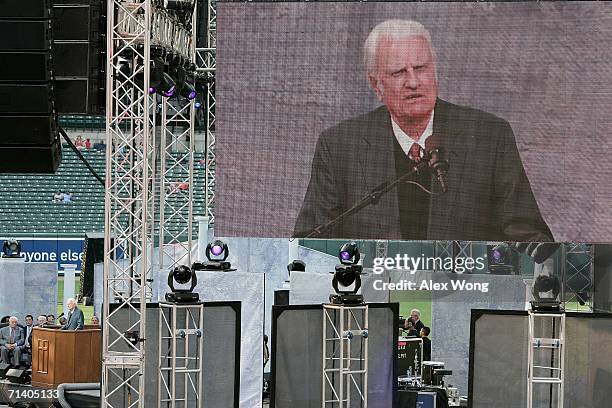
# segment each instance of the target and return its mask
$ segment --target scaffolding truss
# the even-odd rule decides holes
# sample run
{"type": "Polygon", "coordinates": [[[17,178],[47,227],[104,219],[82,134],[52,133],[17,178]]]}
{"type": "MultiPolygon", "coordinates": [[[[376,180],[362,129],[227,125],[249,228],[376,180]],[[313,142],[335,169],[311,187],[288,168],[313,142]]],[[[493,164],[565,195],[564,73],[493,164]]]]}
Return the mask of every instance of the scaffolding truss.
{"type": "Polygon", "coordinates": [[[206,14],[208,17],[206,43],[204,47],[196,49],[196,70],[200,76],[204,81],[206,93],[205,104],[205,170],[206,174],[205,181],[205,216],[209,217],[209,225],[214,225],[214,216],[216,169],[216,165],[215,146],[216,142],[215,133],[215,109],[216,105],[215,90],[216,50],[216,25],[217,21],[216,4],[215,0],[208,0],[207,5],[208,9],[206,14]]]}
{"type": "Polygon", "coordinates": [[[378,240],[376,241],[375,252],[375,257],[378,258],[385,258],[387,257],[388,249],[388,241],[386,240],[378,240]]]}
{"type": "Polygon", "coordinates": [[[201,408],[203,399],[203,346],[202,342],[203,334],[203,304],[177,304],[162,302],[160,306],[159,333],[159,357],[158,408],[167,407],[167,408],[190,407],[201,408]]]}
{"type": "Polygon", "coordinates": [[[456,263],[454,261],[457,258],[469,258],[473,257],[473,242],[467,241],[435,241],[434,246],[434,256],[440,258],[449,258],[453,259],[453,268],[449,270],[445,269],[439,270],[435,270],[436,272],[440,271],[449,272],[455,272],[454,268],[456,263]]]}
{"type": "Polygon", "coordinates": [[[367,408],[368,400],[367,396],[368,390],[367,376],[368,372],[368,305],[345,305],[323,304],[323,343],[322,366],[322,408],[343,408],[354,407],[367,408]]]}
{"type": "Polygon", "coordinates": [[[546,406],[550,407],[563,408],[565,368],[565,315],[564,311],[553,313],[542,313],[529,310],[528,314],[529,320],[528,368],[527,379],[527,408],[532,408],[539,405],[534,405],[534,395],[547,395],[550,400],[546,406]],[[548,387],[548,392],[542,389],[537,387],[548,387]]]}
{"type": "Polygon", "coordinates": [[[103,358],[103,370],[101,394],[102,407],[144,407],[145,378],[144,373],[144,344],[139,339],[141,334],[145,333],[145,321],[147,286],[151,271],[152,229],[151,225],[153,212],[150,194],[154,173],[154,125],[151,113],[151,99],[147,91],[149,83],[151,1],[131,2],[108,0],[106,111],[106,183],[105,202],[103,358]],[[120,321],[118,314],[124,308],[130,309],[131,320],[127,325],[120,321]],[[110,302],[119,303],[111,313],[110,302]],[[127,333],[132,333],[132,342],[127,333]]]}
{"type": "MultiPolygon", "coordinates": [[[[195,99],[189,100],[178,95],[176,99],[162,98],[161,121],[161,131],[160,190],[159,194],[160,200],[160,226],[159,230],[160,256],[159,263],[161,271],[171,270],[176,266],[181,264],[191,266],[191,253],[193,241],[193,197],[195,188],[194,179],[195,121],[195,99]],[[171,260],[166,266],[166,258],[171,260]]],[[[196,40],[196,24],[197,8],[194,2],[191,18],[191,30],[186,33],[180,33],[186,45],[183,49],[184,56],[194,65],[197,59],[195,46],[196,40]]]]}
{"type": "MultiPolygon", "coordinates": [[[[195,61],[194,32],[176,19],[176,15],[164,9],[162,3],[149,0],[107,0],[107,11],[106,146],[106,168],[103,327],[103,370],[101,395],[102,407],[144,407],[145,386],[144,345],[146,329],[146,302],[152,298],[152,257],[155,233],[155,185],[161,185],[159,213],[165,214],[166,191],[163,184],[168,177],[168,167],[160,166],[160,183],[156,182],[156,153],[155,138],[156,96],[150,94],[150,75],[152,47],[163,49],[164,55],[178,55],[195,61]],[[121,309],[128,309],[129,321],[125,322],[120,316],[121,309]],[[117,306],[111,311],[111,302],[117,306]]],[[[187,157],[187,174],[189,186],[193,172],[193,103],[186,104],[187,108],[174,108],[162,102],[164,137],[170,137],[178,143],[189,139],[189,146],[184,153],[187,157]],[[169,122],[187,124],[189,138],[182,132],[176,139],[175,128],[167,126],[169,122]]],[[[180,220],[177,213],[185,207],[172,203],[168,218],[160,217],[161,222],[186,222],[190,241],[192,210],[180,220]]],[[[167,159],[167,145],[163,144],[160,149],[163,164],[173,163],[167,159]]],[[[177,161],[183,165],[185,157],[179,155],[177,161]]],[[[170,242],[177,240],[176,228],[170,242]]],[[[160,231],[167,230],[165,223],[160,225],[160,231]]],[[[180,172],[182,178],[186,172],[180,172]]]]}
{"type": "Polygon", "coordinates": [[[183,104],[178,104],[172,100],[163,97],[162,104],[160,179],[160,227],[159,231],[160,253],[160,270],[171,269],[180,264],[191,266],[191,251],[193,239],[193,228],[194,160],[194,133],[195,110],[193,101],[183,104]],[[167,258],[171,261],[166,265],[167,258]]]}
{"type": "Polygon", "coordinates": [[[594,287],[594,246],[590,244],[580,243],[567,243],[562,245],[562,297],[565,310],[584,311],[593,312],[594,287]]]}

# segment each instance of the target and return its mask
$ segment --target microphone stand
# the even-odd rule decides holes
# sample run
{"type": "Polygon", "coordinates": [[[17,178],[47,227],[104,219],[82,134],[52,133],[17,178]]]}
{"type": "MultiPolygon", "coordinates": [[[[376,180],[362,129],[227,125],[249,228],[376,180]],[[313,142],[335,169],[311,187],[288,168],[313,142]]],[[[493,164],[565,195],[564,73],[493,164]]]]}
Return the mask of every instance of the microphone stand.
{"type": "MultiPolygon", "coordinates": [[[[309,231],[303,238],[310,238],[318,236],[347,217],[372,204],[376,203],[381,197],[401,183],[405,181],[412,175],[428,167],[435,169],[442,163],[448,168],[448,162],[437,156],[431,154],[422,159],[420,163],[415,166],[409,171],[401,175],[390,182],[385,182],[378,186],[354,205],[333,219],[326,223],[318,226],[309,231]]],[[[443,183],[443,194],[447,189],[443,183]]]]}

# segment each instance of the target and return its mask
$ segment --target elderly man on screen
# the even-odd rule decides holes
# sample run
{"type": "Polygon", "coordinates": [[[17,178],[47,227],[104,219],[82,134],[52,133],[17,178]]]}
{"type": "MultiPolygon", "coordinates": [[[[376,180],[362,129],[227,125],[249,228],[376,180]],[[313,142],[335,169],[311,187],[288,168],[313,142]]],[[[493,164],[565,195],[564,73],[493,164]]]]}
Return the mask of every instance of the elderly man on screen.
{"type": "Polygon", "coordinates": [[[82,330],[84,327],[84,316],[82,311],[77,307],[76,300],[73,298],[69,298],[67,301],[67,306],[69,310],[66,324],[62,326],[62,330],[82,330]]]}
{"type": "Polygon", "coordinates": [[[421,23],[405,20],[389,20],[376,25],[364,43],[364,57],[368,83],[383,105],[369,113],[348,119],[322,132],[316,146],[308,188],[294,230],[294,236],[320,238],[508,240],[525,241],[551,241],[552,235],[541,215],[519,155],[512,129],[506,120],[483,111],[450,103],[439,98],[436,58],[430,34],[421,23]],[[381,186],[412,170],[420,164],[420,169],[407,180],[356,213],[345,218],[324,230],[313,230],[331,221],[381,186]],[[423,189],[440,192],[442,187],[423,161],[433,149],[441,149],[451,166],[446,177],[447,193],[431,195],[423,189]]]}
{"type": "Polygon", "coordinates": [[[24,336],[22,328],[17,325],[18,319],[14,316],[9,317],[9,325],[0,329],[0,362],[10,364],[14,367],[20,366],[21,348],[17,345],[24,341],[24,336]]]}

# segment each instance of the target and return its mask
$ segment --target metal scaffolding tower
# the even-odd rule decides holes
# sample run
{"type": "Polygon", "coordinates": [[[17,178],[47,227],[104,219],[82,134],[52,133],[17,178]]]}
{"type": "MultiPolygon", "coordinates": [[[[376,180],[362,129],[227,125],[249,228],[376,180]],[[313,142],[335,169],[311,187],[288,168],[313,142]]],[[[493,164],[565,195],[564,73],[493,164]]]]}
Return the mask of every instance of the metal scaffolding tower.
{"type": "Polygon", "coordinates": [[[323,343],[322,366],[322,408],[347,408],[353,406],[367,408],[368,398],[367,399],[368,387],[367,379],[368,369],[368,305],[347,305],[323,304],[323,343]]]}
{"type": "MultiPolygon", "coordinates": [[[[194,176],[195,126],[195,99],[189,100],[178,95],[177,99],[162,98],[161,105],[161,127],[160,194],[160,220],[159,237],[160,253],[159,264],[161,272],[167,269],[171,270],[176,266],[182,264],[191,266],[191,252],[193,240],[193,224],[194,216],[193,212],[194,176]],[[166,266],[166,258],[172,259],[166,266]]],[[[188,46],[183,48],[181,53],[183,58],[195,65],[196,59],[196,4],[194,3],[191,19],[191,30],[181,35],[188,46]]]]}
{"type": "Polygon", "coordinates": [[[385,258],[387,257],[388,249],[388,241],[386,240],[376,240],[375,255],[376,258],[385,258]]]}
{"type": "MultiPolygon", "coordinates": [[[[176,14],[164,9],[163,2],[148,0],[108,0],[107,19],[106,146],[105,236],[104,253],[103,345],[102,407],[144,407],[145,384],[144,349],[144,334],[146,330],[146,301],[151,298],[152,268],[152,254],[154,241],[155,131],[155,95],[150,95],[152,48],[163,49],[163,55],[190,56],[194,62],[192,30],[177,20],[176,14]],[[127,322],[119,316],[122,309],[130,316],[127,322]]],[[[190,102],[189,127],[193,133],[193,103],[190,102]]],[[[166,177],[167,168],[163,167],[162,178],[166,177]]],[[[187,0],[180,7],[193,3],[187,0]]]]}
{"type": "Polygon", "coordinates": [[[594,284],[594,246],[590,244],[578,243],[566,243],[561,246],[562,250],[562,293],[561,298],[563,301],[565,310],[586,311],[593,312],[594,284]]]}
{"type": "Polygon", "coordinates": [[[205,123],[206,130],[205,137],[205,169],[206,173],[205,184],[205,216],[209,216],[209,225],[214,225],[215,183],[216,178],[215,173],[216,166],[215,147],[215,107],[216,103],[215,94],[216,48],[216,2],[213,0],[208,0],[207,4],[208,8],[207,13],[207,34],[205,47],[196,49],[196,69],[205,83],[206,94],[205,105],[206,103],[205,112],[206,112],[205,123]]]}
{"type": "Polygon", "coordinates": [[[148,94],[149,78],[152,6],[150,0],[135,2],[108,0],[106,110],[106,182],[105,205],[103,354],[103,370],[101,396],[102,407],[144,407],[144,344],[140,341],[130,341],[126,332],[145,333],[146,290],[151,268],[152,232],[151,223],[153,214],[150,196],[154,166],[153,139],[154,126],[151,116],[151,99],[148,94]],[[129,308],[132,319],[126,326],[118,317],[119,310],[129,308]],[[116,302],[118,307],[111,312],[110,302],[116,302]]]}
{"type": "Polygon", "coordinates": [[[203,393],[203,346],[202,342],[203,328],[203,303],[191,304],[178,304],[163,302],[160,305],[159,334],[159,357],[158,408],[194,407],[198,408],[202,407],[203,393]]]}
{"type": "Polygon", "coordinates": [[[547,407],[563,408],[564,380],[565,336],[565,315],[563,311],[551,313],[542,313],[529,310],[529,335],[528,358],[527,393],[527,408],[534,408],[534,392],[542,398],[548,398],[547,407]]]}
{"type": "MultiPolygon", "coordinates": [[[[450,258],[454,260],[456,258],[464,258],[473,257],[473,242],[467,241],[435,241],[434,248],[434,253],[436,257],[443,258],[450,258]]],[[[453,270],[441,270],[448,272],[454,272],[454,268],[455,262],[453,262],[453,270]]]]}

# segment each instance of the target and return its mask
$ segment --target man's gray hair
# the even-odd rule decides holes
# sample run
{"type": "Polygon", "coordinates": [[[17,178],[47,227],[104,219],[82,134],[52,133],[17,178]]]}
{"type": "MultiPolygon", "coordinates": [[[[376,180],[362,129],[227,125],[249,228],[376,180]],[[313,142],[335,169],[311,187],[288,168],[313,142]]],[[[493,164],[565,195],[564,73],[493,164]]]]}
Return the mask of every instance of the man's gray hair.
{"type": "Polygon", "coordinates": [[[9,321],[9,322],[13,320],[17,321],[18,323],[18,318],[15,316],[10,316],[9,321]]]}
{"type": "MultiPolygon", "coordinates": [[[[379,42],[381,37],[400,38],[415,36],[425,38],[431,46],[431,37],[429,31],[419,22],[412,20],[391,19],[380,23],[370,32],[364,44],[364,63],[368,74],[373,74],[376,61],[376,56],[379,42]]],[[[432,46],[432,55],[435,55],[432,46]]]]}
{"type": "Polygon", "coordinates": [[[419,309],[412,309],[411,312],[412,315],[414,313],[417,314],[419,317],[420,318],[421,313],[419,309]]]}
{"type": "Polygon", "coordinates": [[[75,298],[68,298],[66,302],[67,304],[71,303],[75,303],[75,304],[77,303],[75,298]]]}

